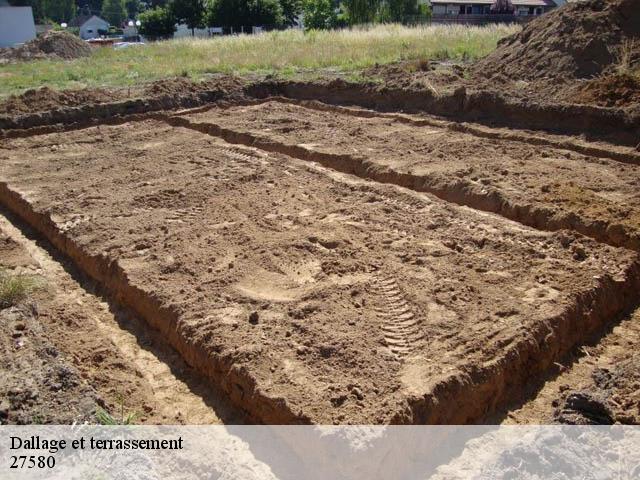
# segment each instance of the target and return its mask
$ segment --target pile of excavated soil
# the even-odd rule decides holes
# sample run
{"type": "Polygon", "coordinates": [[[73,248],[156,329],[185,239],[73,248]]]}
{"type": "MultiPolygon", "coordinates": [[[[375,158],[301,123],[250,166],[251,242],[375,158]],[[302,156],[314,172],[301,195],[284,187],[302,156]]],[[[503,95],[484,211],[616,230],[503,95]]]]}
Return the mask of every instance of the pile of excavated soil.
{"type": "Polygon", "coordinates": [[[619,107],[633,104],[640,105],[640,76],[629,74],[613,74],[615,75],[604,76],[588,81],[576,87],[573,94],[568,96],[574,103],[598,105],[608,107],[619,107]]]}
{"type": "Polygon", "coordinates": [[[582,78],[590,78],[603,73],[620,64],[626,54],[631,62],[640,60],[640,11],[637,0],[591,0],[586,2],[571,3],[534,20],[525,26],[522,31],[500,41],[497,49],[474,66],[473,70],[477,75],[498,79],[502,77],[509,80],[537,80],[542,79],[564,82],[582,78]]]}
{"type": "Polygon", "coordinates": [[[120,96],[117,92],[100,89],[92,89],[70,90],[58,91],[45,86],[40,88],[28,90],[19,95],[11,95],[5,101],[0,103],[0,114],[16,115],[56,109],[62,107],[74,107],[82,105],[102,103],[117,100],[120,96]]]}
{"type": "Polygon", "coordinates": [[[6,63],[14,61],[26,61],[47,58],[75,59],[90,56],[92,52],[91,47],[77,36],[64,32],[54,31],[50,31],[22,45],[16,47],[0,49],[0,63],[6,63]]]}
{"type": "Polygon", "coordinates": [[[184,78],[168,78],[130,88],[110,89],[96,88],[90,88],[75,90],[55,90],[48,87],[43,87],[28,90],[18,95],[12,95],[0,103],[0,115],[13,116],[53,110],[61,108],[74,107],[121,101],[130,98],[139,98],[148,99],[164,97],[192,97],[200,95],[206,92],[218,91],[221,97],[237,97],[242,95],[242,90],[245,82],[237,77],[219,76],[211,79],[199,82],[184,78]]]}

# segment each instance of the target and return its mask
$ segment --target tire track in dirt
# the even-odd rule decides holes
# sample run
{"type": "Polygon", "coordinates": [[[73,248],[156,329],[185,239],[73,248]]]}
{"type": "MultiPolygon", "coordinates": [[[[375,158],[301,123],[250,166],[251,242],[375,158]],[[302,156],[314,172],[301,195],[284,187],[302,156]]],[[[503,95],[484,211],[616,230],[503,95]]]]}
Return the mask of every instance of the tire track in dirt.
{"type": "Polygon", "coordinates": [[[382,322],[381,328],[384,334],[385,341],[392,352],[398,359],[402,360],[412,352],[416,345],[422,338],[422,334],[418,328],[419,322],[411,306],[406,300],[394,276],[380,274],[375,277],[375,289],[383,299],[384,307],[377,309],[378,316],[382,322]]]}

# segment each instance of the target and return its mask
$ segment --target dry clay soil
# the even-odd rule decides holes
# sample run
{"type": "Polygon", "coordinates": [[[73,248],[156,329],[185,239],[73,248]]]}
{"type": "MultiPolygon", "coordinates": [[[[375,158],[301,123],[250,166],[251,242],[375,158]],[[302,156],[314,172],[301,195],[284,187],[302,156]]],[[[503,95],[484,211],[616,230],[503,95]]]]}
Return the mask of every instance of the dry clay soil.
{"type": "Polygon", "coordinates": [[[639,281],[637,253],[614,245],[636,246],[638,166],[588,154],[578,141],[563,148],[533,142],[461,132],[434,121],[429,124],[272,102],[222,109],[203,109],[180,115],[159,114],[128,122],[4,140],[0,149],[0,199],[125,305],[158,329],[163,337],[253,420],[272,423],[311,422],[323,423],[464,422],[479,420],[513,398],[529,378],[545,371],[574,345],[636,304],[639,281]],[[606,233],[594,236],[610,245],[560,228],[573,227],[587,234],[600,230],[606,233]],[[521,223],[480,210],[496,211],[521,223]]]}

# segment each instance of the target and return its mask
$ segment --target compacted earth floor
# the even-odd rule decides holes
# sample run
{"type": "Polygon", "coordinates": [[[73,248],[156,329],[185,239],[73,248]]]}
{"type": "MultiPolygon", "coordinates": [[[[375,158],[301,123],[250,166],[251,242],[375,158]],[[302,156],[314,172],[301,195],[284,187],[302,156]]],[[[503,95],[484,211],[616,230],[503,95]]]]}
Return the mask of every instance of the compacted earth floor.
{"type": "Polygon", "coordinates": [[[106,288],[111,295],[159,330],[162,337],[254,420],[272,423],[306,422],[331,423],[444,422],[459,423],[478,420],[515,395],[530,377],[546,370],[589,332],[596,331],[633,305],[638,288],[638,259],[635,251],[615,246],[634,242],[638,177],[635,165],[522,142],[482,139],[469,134],[375,118],[367,119],[276,103],[179,115],[159,114],[130,122],[6,139],[0,147],[0,200],[106,288]],[[538,229],[489,213],[442,200],[447,189],[468,187],[501,195],[509,201],[579,218],[585,225],[596,220],[594,205],[582,198],[597,198],[606,214],[604,227],[621,224],[620,241],[608,244],[559,227],[538,229]],[[392,168],[426,177],[438,188],[412,189],[379,181],[375,170],[392,168]],[[577,207],[555,200],[574,185],[577,207]],[[354,154],[370,162],[370,175],[351,164],[354,154]],[[332,157],[307,155],[305,151],[336,154],[332,157]]]}

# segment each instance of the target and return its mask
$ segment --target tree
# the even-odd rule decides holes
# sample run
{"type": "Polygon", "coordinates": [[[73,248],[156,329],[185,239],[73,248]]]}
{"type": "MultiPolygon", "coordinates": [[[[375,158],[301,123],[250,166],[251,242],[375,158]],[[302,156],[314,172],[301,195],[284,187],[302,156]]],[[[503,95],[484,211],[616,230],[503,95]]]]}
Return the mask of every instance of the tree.
{"type": "Polygon", "coordinates": [[[284,25],[289,26],[295,25],[295,21],[302,11],[303,7],[303,0],[280,0],[280,4],[282,9],[284,21],[284,25]]]}
{"type": "Polygon", "coordinates": [[[418,7],[417,0],[387,0],[389,19],[394,22],[401,22],[408,16],[418,15],[419,11],[418,7]]]}
{"type": "Polygon", "coordinates": [[[205,8],[203,0],[171,0],[168,6],[178,23],[185,23],[192,31],[192,36],[195,36],[195,28],[200,28],[204,26],[205,8]]]}
{"type": "Polygon", "coordinates": [[[125,0],[125,6],[127,14],[127,17],[131,19],[135,19],[137,15],[141,10],[140,0],[125,0]]]}
{"type": "Polygon", "coordinates": [[[329,29],[334,27],[337,22],[337,15],[332,0],[304,0],[303,6],[304,20],[304,25],[306,30],[317,29],[329,29]]]}
{"type": "Polygon", "coordinates": [[[378,12],[380,6],[381,0],[346,0],[343,2],[346,9],[349,22],[352,24],[370,23],[374,21],[378,12]]]}
{"type": "Polygon", "coordinates": [[[511,0],[494,0],[493,4],[491,5],[490,10],[492,14],[514,14],[515,8],[511,0]]]}
{"type": "Polygon", "coordinates": [[[124,21],[127,17],[124,0],[103,0],[101,15],[102,18],[110,23],[112,26],[121,27],[124,21]]]}
{"type": "Polygon", "coordinates": [[[282,8],[278,0],[212,0],[207,11],[206,22],[208,26],[223,26],[232,27],[237,30],[244,26],[258,26],[262,25],[273,26],[281,26],[284,22],[283,13],[282,8]]]}
{"type": "Polygon", "coordinates": [[[43,0],[9,0],[9,6],[28,6],[32,8],[35,23],[40,23],[44,19],[43,10],[43,0]]]}
{"type": "Polygon", "coordinates": [[[43,0],[42,6],[43,16],[58,23],[68,22],[75,17],[76,11],[76,5],[74,0],[43,0]]]}
{"type": "Polygon", "coordinates": [[[173,35],[176,30],[176,20],[169,8],[157,7],[156,8],[144,11],[137,17],[141,24],[138,30],[140,34],[148,38],[152,39],[167,38],[173,35]]]}
{"type": "Polygon", "coordinates": [[[102,6],[103,0],[76,0],[76,3],[79,15],[90,15],[94,14],[97,15],[101,15],[102,6]]]}

